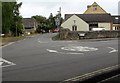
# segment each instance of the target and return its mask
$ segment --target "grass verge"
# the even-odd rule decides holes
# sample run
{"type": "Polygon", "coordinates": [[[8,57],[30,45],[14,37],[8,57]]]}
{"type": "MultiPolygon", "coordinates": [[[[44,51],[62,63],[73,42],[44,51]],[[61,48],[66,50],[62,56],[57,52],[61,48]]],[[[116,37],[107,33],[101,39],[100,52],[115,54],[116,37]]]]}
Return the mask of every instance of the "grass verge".
{"type": "Polygon", "coordinates": [[[51,38],[54,40],[59,40],[60,39],[60,35],[58,34],[55,36],[51,38]]]}
{"type": "Polygon", "coordinates": [[[24,38],[26,36],[20,36],[16,37],[2,37],[0,38],[0,42],[4,42],[14,39],[24,38]]]}

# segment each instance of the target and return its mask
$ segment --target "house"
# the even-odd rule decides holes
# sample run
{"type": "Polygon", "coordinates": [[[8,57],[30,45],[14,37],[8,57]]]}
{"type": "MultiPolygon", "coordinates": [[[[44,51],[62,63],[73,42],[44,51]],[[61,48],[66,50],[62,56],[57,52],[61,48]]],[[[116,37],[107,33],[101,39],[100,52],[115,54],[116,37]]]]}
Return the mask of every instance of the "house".
{"type": "Polygon", "coordinates": [[[62,23],[61,27],[66,28],[68,28],[72,31],[88,31],[92,29],[93,28],[102,27],[106,29],[104,30],[112,30],[112,19],[110,14],[65,14],[65,21],[66,22],[62,23]]]}
{"type": "Polygon", "coordinates": [[[37,28],[37,21],[33,18],[23,18],[23,20],[22,21],[25,29],[25,33],[30,34],[30,33],[34,33],[34,32],[37,28]]]}
{"type": "Polygon", "coordinates": [[[120,16],[112,16],[113,22],[113,30],[120,30],[120,16]]]}
{"type": "Polygon", "coordinates": [[[85,14],[107,14],[107,12],[95,2],[91,5],[89,5],[88,4],[87,9],[84,13],[85,14]]]}
{"type": "MultiPolygon", "coordinates": [[[[101,7],[95,2],[93,4],[88,6],[86,11],[82,14],[65,14],[65,18],[63,24],[62,22],[61,27],[70,29],[72,31],[89,31],[93,29],[91,28],[97,28],[101,27],[99,28],[104,28],[106,30],[114,30],[113,28],[117,26],[118,27],[120,26],[120,22],[117,22],[117,25],[116,22],[118,20],[114,20],[114,16],[110,16],[112,15],[108,13],[101,7]]],[[[116,15],[115,18],[117,17],[116,15]]],[[[118,19],[119,21],[119,16],[118,19]]]]}

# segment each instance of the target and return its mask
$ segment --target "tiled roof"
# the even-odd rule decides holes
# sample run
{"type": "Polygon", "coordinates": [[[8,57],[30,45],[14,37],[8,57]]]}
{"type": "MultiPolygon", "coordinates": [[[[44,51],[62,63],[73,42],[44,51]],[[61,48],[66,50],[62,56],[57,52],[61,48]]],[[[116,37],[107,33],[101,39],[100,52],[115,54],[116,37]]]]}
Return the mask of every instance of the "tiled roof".
{"type": "MultiPolygon", "coordinates": [[[[113,22],[112,18],[110,14],[75,14],[77,16],[88,23],[93,22],[113,22]]],[[[75,15],[73,14],[65,14],[65,20],[66,20],[72,16],[73,15],[75,15]]]]}
{"type": "Polygon", "coordinates": [[[23,18],[22,22],[23,22],[24,27],[27,28],[34,27],[34,23],[36,23],[36,20],[33,18],[23,18]]]}

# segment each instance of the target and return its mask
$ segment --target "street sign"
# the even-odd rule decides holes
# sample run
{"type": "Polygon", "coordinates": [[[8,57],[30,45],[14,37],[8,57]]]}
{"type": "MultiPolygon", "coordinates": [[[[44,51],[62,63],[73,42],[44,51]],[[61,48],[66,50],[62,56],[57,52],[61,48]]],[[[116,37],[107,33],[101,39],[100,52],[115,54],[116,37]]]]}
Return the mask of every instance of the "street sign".
{"type": "Polygon", "coordinates": [[[57,18],[56,20],[55,18],[56,25],[59,25],[60,24],[60,20],[57,18]]]}

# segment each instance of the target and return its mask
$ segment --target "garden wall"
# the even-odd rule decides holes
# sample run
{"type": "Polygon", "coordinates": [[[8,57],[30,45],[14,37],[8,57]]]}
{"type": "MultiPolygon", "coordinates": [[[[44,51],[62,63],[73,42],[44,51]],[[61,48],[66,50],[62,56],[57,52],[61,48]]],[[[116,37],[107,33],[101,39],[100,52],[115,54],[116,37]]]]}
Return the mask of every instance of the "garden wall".
{"type": "Polygon", "coordinates": [[[71,31],[68,29],[61,29],[60,32],[60,39],[65,40],[73,40],[86,39],[91,39],[104,38],[116,38],[120,37],[120,31],[71,31]]]}

